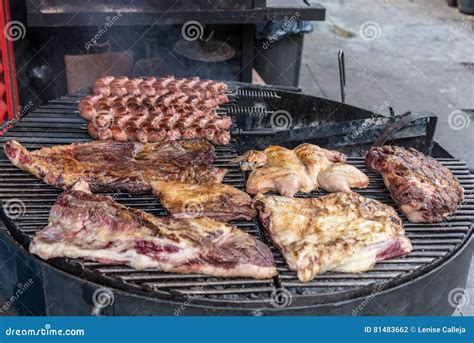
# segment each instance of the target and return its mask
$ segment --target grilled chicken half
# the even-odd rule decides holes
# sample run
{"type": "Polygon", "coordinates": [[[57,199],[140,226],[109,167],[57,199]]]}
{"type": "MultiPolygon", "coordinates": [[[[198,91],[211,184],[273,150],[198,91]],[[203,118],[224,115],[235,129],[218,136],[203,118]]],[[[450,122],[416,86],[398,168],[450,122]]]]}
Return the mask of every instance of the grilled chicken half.
{"type": "Polygon", "coordinates": [[[210,217],[220,221],[226,222],[237,219],[250,220],[256,216],[256,212],[251,206],[252,200],[250,196],[234,187],[220,183],[205,185],[200,185],[177,182],[156,181],[151,183],[154,193],[160,200],[163,206],[176,218],[185,218],[210,217]]]}
{"type": "Polygon", "coordinates": [[[440,222],[454,212],[464,199],[464,189],[451,171],[436,160],[412,148],[408,149],[395,146],[384,146],[380,147],[373,147],[367,152],[365,160],[369,168],[382,174],[384,182],[394,200],[400,204],[400,208],[411,222],[424,222],[431,223],[440,222]]]}
{"type": "Polygon", "coordinates": [[[197,273],[220,277],[250,277],[260,279],[272,278],[276,273],[272,253],[268,247],[247,233],[233,226],[221,223],[209,218],[187,219],[175,219],[168,217],[156,217],[140,210],[128,208],[113,201],[112,197],[91,194],[85,182],[80,182],[59,196],[50,213],[48,226],[36,233],[29,248],[30,252],[44,259],[57,257],[82,258],[109,264],[126,264],[138,270],[156,268],[167,272],[184,273],[197,273]]]}
{"type": "Polygon", "coordinates": [[[253,206],[258,210],[260,221],[277,247],[282,251],[290,270],[296,271],[300,281],[309,283],[316,275],[329,271],[336,271],[352,273],[357,273],[371,269],[377,261],[407,254],[412,250],[411,242],[405,235],[401,220],[397,215],[394,209],[375,200],[363,197],[353,192],[348,193],[340,192],[330,194],[317,198],[290,198],[279,196],[266,196],[259,193],[254,199],[253,206]]]}
{"type": "Polygon", "coordinates": [[[94,141],[49,147],[33,151],[29,151],[15,140],[4,143],[4,149],[7,156],[14,165],[23,170],[32,174],[46,183],[59,188],[67,189],[80,180],[86,181],[94,192],[107,191],[121,191],[133,193],[151,192],[150,181],[163,180],[171,180],[195,183],[215,183],[221,181],[228,170],[211,166],[215,159],[214,147],[205,140],[190,140],[155,143],[148,143],[105,141],[94,141]]]}
{"type": "Polygon", "coordinates": [[[242,170],[251,170],[246,187],[247,192],[251,194],[263,193],[271,191],[276,191],[282,195],[292,197],[299,191],[306,193],[322,188],[329,192],[351,192],[351,188],[364,188],[368,186],[369,180],[365,174],[353,166],[345,164],[346,156],[336,151],[327,150],[315,145],[304,143],[292,150],[278,146],[271,146],[262,151],[251,150],[231,161],[231,163],[240,163],[242,170]]]}

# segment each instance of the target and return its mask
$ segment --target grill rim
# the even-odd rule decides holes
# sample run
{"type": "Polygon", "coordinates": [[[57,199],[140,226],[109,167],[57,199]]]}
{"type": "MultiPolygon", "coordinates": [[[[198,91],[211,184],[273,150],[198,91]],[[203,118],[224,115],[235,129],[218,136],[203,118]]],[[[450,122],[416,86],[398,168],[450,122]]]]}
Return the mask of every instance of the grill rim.
{"type": "MultiPolygon", "coordinates": [[[[281,311],[293,311],[323,308],[328,305],[334,307],[338,307],[347,304],[359,304],[366,300],[368,295],[361,295],[359,297],[327,303],[311,304],[304,304],[297,306],[290,306],[282,308],[276,308],[272,306],[266,307],[250,307],[227,306],[223,309],[237,312],[240,311],[250,311],[251,315],[259,316],[265,314],[281,314],[281,311]]],[[[455,259],[465,253],[465,250],[470,248],[474,243],[474,235],[471,229],[471,234],[468,240],[457,249],[454,254],[442,263],[412,279],[395,286],[384,289],[374,294],[375,297],[382,297],[390,293],[399,291],[403,288],[406,288],[419,282],[423,279],[426,279],[439,272],[446,267],[450,267],[450,263],[455,263],[455,259]]],[[[80,284],[87,284],[94,289],[102,288],[104,285],[75,275],[61,269],[36,256],[29,253],[27,249],[14,238],[3,219],[1,225],[5,226],[0,230],[0,234],[6,236],[14,244],[25,250],[29,257],[31,258],[43,268],[47,268],[61,274],[67,278],[73,279],[80,284]]],[[[176,299],[167,299],[159,297],[153,297],[131,292],[114,287],[108,287],[117,295],[142,299],[147,302],[152,301],[165,301],[166,303],[173,304],[178,306],[184,303],[176,299]]],[[[194,302],[188,305],[189,308],[195,308],[204,310],[208,310],[212,309],[222,311],[223,306],[217,306],[210,300],[207,299],[201,302],[194,302]]],[[[3,216],[3,209],[0,214],[3,216]]]]}

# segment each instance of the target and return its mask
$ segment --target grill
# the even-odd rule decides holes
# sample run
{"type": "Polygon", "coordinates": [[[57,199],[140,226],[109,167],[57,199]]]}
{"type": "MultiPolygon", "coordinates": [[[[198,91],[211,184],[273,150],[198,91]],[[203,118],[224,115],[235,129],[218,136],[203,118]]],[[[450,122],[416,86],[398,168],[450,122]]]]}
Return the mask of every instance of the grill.
{"type": "MultiPolygon", "coordinates": [[[[439,278],[442,269],[452,263],[450,270],[458,275],[447,280],[439,290],[447,298],[446,288],[466,281],[465,269],[469,267],[469,255],[474,213],[474,179],[464,163],[451,157],[443,157],[438,160],[453,171],[465,189],[467,198],[455,214],[441,224],[410,224],[401,213],[407,233],[413,244],[414,250],[409,256],[380,262],[372,270],[360,274],[326,273],[305,284],[299,282],[294,272],[289,271],[280,252],[271,245],[264,231],[256,221],[239,221],[232,223],[267,243],[272,249],[279,273],[274,279],[256,280],[244,278],[216,278],[200,275],[184,275],[161,272],[157,270],[135,271],[131,267],[70,259],[54,259],[44,263],[21,248],[21,254],[30,266],[10,277],[15,284],[28,275],[33,275],[48,314],[88,314],[94,311],[92,304],[93,291],[101,286],[111,288],[115,295],[115,303],[107,308],[98,309],[109,314],[172,314],[182,303],[187,303],[185,314],[319,314],[347,314],[367,296],[376,295],[378,300],[364,307],[364,314],[416,314],[417,310],[408,307],[403,313],[402,305],[411,299],[406,293],[411,286],[430,275],[439,278]],[[405,288],[406,299],[399,299],[382,312],[376,308],[395,294],[400,287],[405,288]],[[468,256],[464,261],[459,261],[459,255],[468,256]]],[[[246,174],[227,162],[242,150],[242,136],[263,139],[275,134],[271,127],[265,127],[265,117],[281,108],[281,102],[290,97],[300,97],[303,105],[308,101],[327,101],[320,111],[332,106],[332,102],[272,88],[254,88],[236,83],[230,87],[231,102],[219,109],[220,113],[233,115],[237,124],[240,117],[259,112],[260,127],[233,127],[234,138],[229,146],[216,147],[217,157],[215,165],[230,169],[223,182],[244,190],[246,174]]],[[[31,236],[47,225],[49,210],[61,191],[45,184],[13,166],[2,152],[0,156],[0,197],[4,205],[19,200],[24,204],[24,215],[12,219],[2,213],[7,230],[2,230],[3,244],[20,244],[26,248],[31,236]]],[[[84,120],[77,115],[77,102],[87,93],[77,93],[54,100],[25,117],[3,137],[2,141],[13,139],[18,140],[30,149],[53,145],[89,140],[84,120]]],[[[373,198],[396,208],[379,175],[366,169],[362,157],[349,157],[348,162],[368,174],[370,178],[370,187],[357,191],[362,195],[373,198]]],[[[167,215],[153,194],[109,194],[117,201],[129,207],[141,209],[157,216],[167,215]]],[[[407,133],[399,133],[399,143],[413,142],[420,128],[414,124],[407,133]]],[[[314,127],[320,127],[327,117],[313,119],[314,127]]],[[[438,304],[448,300],[430,299],[424,306],[438,304]]],[[[339,104],[340,111],[355,110],[349,106],[339,104]]],[[[314,192],[303,196],[317,197],[325,192],[314,192]]],[[[387,125],[392,124],[393,118],[387,118],[387,125]]],[[[359,109],[362,117],[368,113],[359,109]]],[[[429,297],[433,297],[437,292],[431,291],[429,297]]]]}

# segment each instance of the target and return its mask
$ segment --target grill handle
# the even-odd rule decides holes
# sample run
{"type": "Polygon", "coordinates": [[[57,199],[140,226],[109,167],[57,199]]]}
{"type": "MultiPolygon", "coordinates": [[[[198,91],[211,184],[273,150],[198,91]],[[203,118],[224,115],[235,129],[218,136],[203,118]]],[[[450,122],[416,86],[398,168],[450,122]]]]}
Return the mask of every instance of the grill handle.
{"type": "Polygon", "coordinates": [[[385,130],[381,136],[374,142],[373,146],[381,146],[385,144],[391,137],[395,133],[409,125],[417,120],[425,118],[429,119],[426,132],[425,140],[424,144],[427,148],[429,150],[433,141],[434,136],[436,128],[438,117],[434,114],[430,112],[422,111],[424,112],[407,112],[401,115],[401,119],[395,122],[385,130]]]}

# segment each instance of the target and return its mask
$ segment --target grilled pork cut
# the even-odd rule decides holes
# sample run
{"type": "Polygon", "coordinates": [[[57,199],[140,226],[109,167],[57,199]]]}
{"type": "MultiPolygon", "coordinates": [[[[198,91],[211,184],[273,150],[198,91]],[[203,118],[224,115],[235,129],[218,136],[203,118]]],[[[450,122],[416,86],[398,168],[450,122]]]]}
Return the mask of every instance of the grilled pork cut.
{"type": "Polygon", "coordinates": [[[188,219],[173,219],[169,217],[156,217],[140,210],[128,208],[115,202],[108,196],[91,194],[86,183],[81,181],[59,196],[50,213],[48,226],[36,233],[32,240],[29,250],[45,260],[57,257],[78,258],[93,260],[108,264],[126,264],[138,270],[156,268],[167,272],[184,273],[197,273],[220,277],[250,277],[260,279],[272,278],[276,273],[272,255],[268,247],[247,233],[235,227],[208,218],[188,219]]]}
{"type": "Polygon", "coordinates": [[[417,223],[422,222],[432,223],[439,222],[453,213],[462,202],[464,198],[464,189],[450,170],[434,159],[412,148],[408,149],[395,146],[383,146],[381,147],[373,147],[367,152],[365,160],[369,168],[382,174],[384,182],[394,200],[399,204],[409,221],[417,223]]]}
{"type": "Polygon", "coordinates": [[[160,200],[163,206],[176,218],[211,217],[217,220],[225,222],[238,219],[250,220],[256,216],[256,212],[251,206],[252,200],[250,196],[234,187],[220,183],[204,185],[200,185],[169,181],[156,181],[151,183],[154,192],[160,200]]]}
{"type": "Polygon", "coordinates": [[[154,95],[169,91],[174,92],[182,92],[187,93],[198,92],[203,95],[217,96],[225,94],[227,87],[225,83],[208,80],[202,80],[197,77],[179,79],[175,79],[173,75],[161,78],[149,77],[145,79],[137,78],[130,79],[125,76],[104,76],[93,83],[93,94],[109,96],[109,95],[120,96],[128,94],[153,96],[154,95]]]}
{"type": "Polygon", "coordinates": [[[375,200],[363,197],[356,193],[337,192],[317,198],[290,198],[279,196],[266,196],[259,193],[254,199],[253,206],[258,210],[260,221],[268,232],[272,240],[283,253],[290,270],[296,271],[300,281],[309,283],[316,275],[329,271],[356,273],[371,269],[377,261],[404,255],[410,252],[412,248],[410,241],[405,235],[401,220],[397,215],[394,209],[375,200]]]}
{"type": "Polygon", "coordinates": [[[231,161],[231,163],[240,163],[242,170],[252,170],[247,183],[247,192],[251,194],[263,193],[271,191],[277,191],[282,195],[291,197],[299,191],[308,193],[321,187],[325,190],[331,192],[351,192],[351,188],[366,188],[370,180],[365,174],[353,166],[343,163],[347,160],[345,155],[336,151],[327,150],[315,145],[304,143],[292,150],[277,146],[271,146],[262,151],[251,150],[231,161]]]}
{"type": "Polygon", "coordinates": [[[5,153],[12,163],[19,168],[34,175],[48,184],[65,189],[70,187],[80,180],[86,181],[94,192],[101,191],[121,191],[133,193],[151,192],[150,182],[160,180],[175,180],[193,183],[214,183],[222,181],[227,169],[211,167],[215,157],[214,147],[206,141],[202,140],[153,143],[146,143],[107,141],[95,141],[44,148],[30,152],[19,143],[15,141],[9,141],[4,144],[5,153]]]}
{"type": "Polygon", "coordinates": [[[106,76],[97,80],[92,87],[95,94],[84,97],[79,104],[79,112],[81,116],[89,121],[88,131],[92,138],[100,140],[112,139],[122,141],[158,142],[185,139],[206,139],[214,144],[221,145],[229,144],[230,134],[228,130],[232,123],[231,116],[219,116],[216,111],[218,106],[229,101],[225,93],[227,89],[226,84],[209,80],[201,80],[196,77],[185,79],[176,79],[172,77],[159,78],[149,77],[145,79],[135,78],[106,76]]]}

